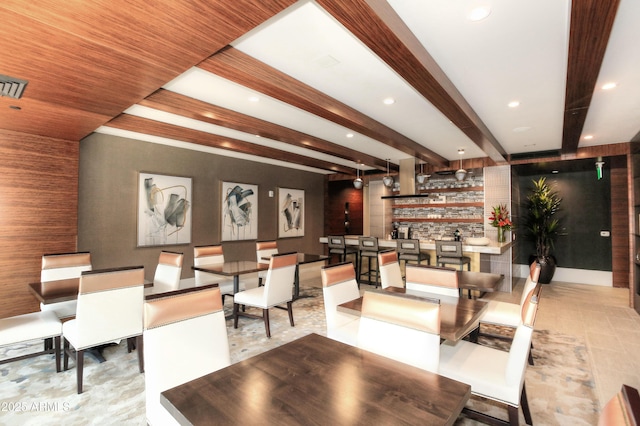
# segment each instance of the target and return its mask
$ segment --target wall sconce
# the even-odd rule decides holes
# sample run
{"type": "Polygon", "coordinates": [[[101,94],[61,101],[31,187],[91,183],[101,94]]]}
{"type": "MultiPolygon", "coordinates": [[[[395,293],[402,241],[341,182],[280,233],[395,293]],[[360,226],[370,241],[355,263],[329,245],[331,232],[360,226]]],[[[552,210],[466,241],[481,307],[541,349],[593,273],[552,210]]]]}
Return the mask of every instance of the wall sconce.
{"type": "Polygon", "coordinates": [[[603,175],[603,165],[605,164],[601,156],[600,155],[597,159],[596,164],[595,162],[597,173],[597,178],[598,180],[602,179],[603,175]]]}

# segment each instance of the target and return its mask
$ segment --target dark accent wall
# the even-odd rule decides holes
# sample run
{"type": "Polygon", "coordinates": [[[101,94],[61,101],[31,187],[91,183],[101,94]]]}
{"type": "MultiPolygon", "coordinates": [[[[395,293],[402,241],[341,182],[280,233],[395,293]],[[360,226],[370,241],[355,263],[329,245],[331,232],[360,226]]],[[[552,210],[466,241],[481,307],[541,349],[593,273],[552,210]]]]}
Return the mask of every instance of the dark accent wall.
{"type": "Polygon", "coordinates": [[[325,235],[342,235],[346,234],[359,235],[363,234],[363,191],[355,189],[351,180],[345,180],[331,181],[327,180],[327,184],[326,189],[327,193],[325,205],[325,235]],[[345,227],[346,216],[348,213],[348,230],[345,227]]]}
{"type": "MultiPolygon", "coordinates": [[[[323,235],[324,215],[323,193],[324,175],[196,151],[101,134],[92,134],[80,142],[80,176],[78,218],[78,250],[91,251],[94,269],[130,265],[145,265],[145,277],[152,280],[160,251],[163,249],[185,253],[182,278],[193,278],[193,246],[221,243],[221,181],[258,184],[258,240],[277,240],[277,187],[284,187],[305,190],[305,237],[278,239],[279,252],[294,251],[322,254],[323,248],[318,239],[323,235]],[[192,239],[189,245],[137,248],[136,243],[137,181],[139,172],[144,172],[191,177],[193,186],[192,221],[192,239]],[[268,191],[274,191],[274,197],[269,197],[268,191]]],[[[246,241],[222,242],[226,259],[255,259],[255,239],[246,241]]]]}
{"type": "MultiPolygon", "coordinates": [[[[611,217],[611,175],[609,170],[605,170],[602,180],[597,180],[595,166],[592,171],[579,171],[554,174],[519,177],[520,199],[522,203],[526,202],[527,193],[532,187],[531,181],[542,176],[546,177],[548,182],[559,193],[562,198],[561,210],[557,216],[563,219],[564,234],[559,236],[552,254],[556,257],[558,267],[606,271],[612,271],[612,237],[600,237],[600,231],[607,230],[611,232],[612,228],[611,217]]],[[[519,233],[519,246],[517,263],[527,264],[529,255],[535,254],[535,245],[524,237],[524,228],[519,233]]],[[[526,213],[523,208],[519,217],[523,217],[526,213]]]]}

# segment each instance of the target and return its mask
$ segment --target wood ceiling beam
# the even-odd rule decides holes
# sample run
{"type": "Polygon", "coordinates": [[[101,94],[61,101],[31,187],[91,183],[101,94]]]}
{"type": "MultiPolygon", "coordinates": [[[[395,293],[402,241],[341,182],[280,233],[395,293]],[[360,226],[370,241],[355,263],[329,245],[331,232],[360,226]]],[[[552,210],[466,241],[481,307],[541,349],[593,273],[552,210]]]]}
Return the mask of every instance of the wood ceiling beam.
{"type": "Polygon", "coordinates": [[[386,170],[386,161],[364,153],[285,127],[231,110],[163,89],[159,89],[139,103],[140,105],[183,116],[208,123],[278,141],[302,148],[308,149],[377,168],[379,170],[386,170]]]}
{"type": "Polygon", "coordinates": [[[232,47],[228,46],[199,64],[200,68],[301,109],[362,134],[401,151],[413,157],[441,166],[448,164],[448,160],[394,130],[321,92],[232,47]]]}
{"type": "Polygon", "coordinates": [[[317,159],[293,153],[288,153],[278,149],[191,129],[148,119],[127,114],[122,114],[105,124],[104,126],[135,132],[192,143],[209,147],[253,155],[334,172],[356,175],[356,169],[317,159]]]}
{"type": "Polygon", "coordinates": [[[577,151],[581,135],[605,53],[619,4],[619,0],[572,0],[571,5],[571,13],[565,102],[562,147],[561,152],[565,154],[571,154],[577,151]]]}
{"type": "Polygon", "coordinates": [[[352,33],[449,119],[495,162],[505,162],[507,153],[480,118],[414,35],[389,4],[386,0],[316,0],[320,5],[352,33]]]}

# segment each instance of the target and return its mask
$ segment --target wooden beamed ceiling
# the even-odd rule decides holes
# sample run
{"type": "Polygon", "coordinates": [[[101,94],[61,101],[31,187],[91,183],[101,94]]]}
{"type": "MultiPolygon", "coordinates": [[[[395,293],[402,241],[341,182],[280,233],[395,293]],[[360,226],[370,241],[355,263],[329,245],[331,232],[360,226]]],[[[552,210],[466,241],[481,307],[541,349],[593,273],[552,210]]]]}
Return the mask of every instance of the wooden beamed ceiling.
{"type": "MultiPolygon", "coordinates": [[[[292,0],[257,1],[229,0],[214,2],[170,2],[161,8],[151,8],[146,2],[120,0],[70,3],[62,9],[45,0],[8,0],[0,3],[0,21],[10,24],[0,26],[0,49],[5,53],[0,73],[28,80],[27,95],[20,100],[0,98],[0,128],[20,132],[68,140],[79,140],[104,125],[272,158],[332,171],[355,174],[355,169],[296,154],[121,114],[129,106],[137,104],[249,133],[385,170],[386,160],[303,133],[163,90],[162,86],[191,67],[196,66],[372,138],[437,167],[449,167],[447,159],[383,124],[229,46],[232,42],[296,2],[292,0]],[[21,108],[8,110],[9,105],[21,108]]],[[[320,5],[441,112],[487,155],[489,165],[506,161],[510,157],[464,98],[385,0],[316,0],[320,5]]],[[[620,0],[572,0],[571,24],[562,154],[574,156],[620,0]]]]}

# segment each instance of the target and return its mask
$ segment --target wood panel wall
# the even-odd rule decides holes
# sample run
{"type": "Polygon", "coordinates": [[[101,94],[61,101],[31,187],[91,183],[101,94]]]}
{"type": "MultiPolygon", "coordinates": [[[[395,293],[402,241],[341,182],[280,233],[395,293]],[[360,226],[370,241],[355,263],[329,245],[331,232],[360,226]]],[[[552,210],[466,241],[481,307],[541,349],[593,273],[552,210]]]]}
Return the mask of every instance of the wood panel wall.
{"type": "Polygon", "coordinates": [[[79,145],[77,141],[62,140],[0,130],[0,176],[0,281],[0,318],[39,310],[36,299],[29,293],[27,283],[40,280],[41,256],[45,253],[76,251],[77,234],[78,176],[78,161],[79,145]]]}
{"type": "Polygon", "coordinates": [[[624,167],[611,167],[611,208],[612,262],[612,273],[613,287],[628,288],[630,281],[630,266],[629,225],[629,217],[628,180],[625,156],[617,164],[624,167]]]}
{"type": "Polygon", "coordinates": [[[349,228],[348,233],[358,235],[363,233],[363,191],[354,189],[352,180],[338,181],[332,181],[327,178],[325,185],[325,235],[345,235],[345,204],[349,202],[349,228]]]}

